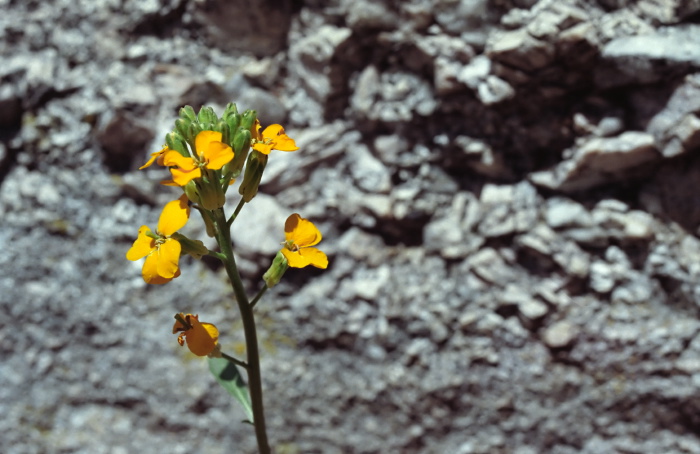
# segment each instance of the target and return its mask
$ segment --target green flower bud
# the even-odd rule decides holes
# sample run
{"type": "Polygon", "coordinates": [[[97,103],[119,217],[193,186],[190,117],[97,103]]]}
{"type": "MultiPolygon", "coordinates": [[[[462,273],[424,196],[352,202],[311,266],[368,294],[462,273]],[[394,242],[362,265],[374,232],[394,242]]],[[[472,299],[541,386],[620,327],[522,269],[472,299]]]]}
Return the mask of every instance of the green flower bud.
{"type": "Polygon", "coordinates": [[[197,117],[199,122],[204,129],[211,129],[211,127],[217,123],[218,119],[212,107],[206,106],[202,106],[199,112],[197,117]]]}
{"type": "Polygon", "coordinates": [[[257,151],[253,150],[250,154],[247,161],[243,181],[239,188],[239,193],[243,196],[243,200],[247,203],[254,198],[258,191],[258,188],[266,165],[268,160],[268,156],[257,151]]]}
{"type": "Polygon", "coordinates": [[[191,123],[197,120],[197,117],[192,107],[188,105],[187,105],[180,109],[179,114],[180,118],[184,119],[191,123]]]}
{"type": "Polygon", "coordinates": [[[235,103],[228,103],[226,106],[221,118],[225,120],[231,115],[238,115],[238,112],[237,107],[235,103]]]}
{"type": "Polygon", "coordinates": [[[209,174],[201,179],[198,183],[199,205],[206,210],[215,210],[221,207],[225,204],[225,194],[220,183],[219,183],[217,175],[209,174]]]}
{"type": "Polygon", "coordinates": [[[184,136],[188,144],[194,149],[195,138],[197,135],[201,130],[200,125],[196,122],[192,122],[189,126],[186,137],[184,136]]]}
{"type": "Polygon", "coordinates": [[[274,285],[278,284],[281,278],[289,267],[288,262],[285,256],[284,256],[280,250],[275,257],[269,269],[264,273],[263,278],[268,288],[272,288],[274,285]]]}
{"type": "Polygon", "coordinates": [[[183,156],[190,157],[186,144],[183,138],[179,133],[175,132],[171,132],[166,135],[165,140],[166,144],[171,150],[175,150],[183,156]]]}
{"type": "MultiPolygon", "coordinates": [[[[232,133],[238,130],[241,120],[241,115],[236,112],[234,114],[233,112],[227,115],[226,114],[222,117],[229,127],[229,128],[232,133]]],[[[233,147],[233,142],[224,142],[227,143],[233,147]]]]}
{"type": "Polygon", "coordinates": [[[230,130],[228,125],[225,121],[221,120],[220,119],[216,126],[216,130],[222,133],[222,142],[225,144],[229,144],[231,140],[231,130],[230,130]]]}
{"type": "Polygon", "coordinates": [[[175,131],[179,133],[183,138],[187,137],[191,121],[190,121],[186,119],[178,118],[175,122],[175,131]]]}
{"type": "Polygon", "coordinates": [[[200,204],[200,199],[197,186],[195,180],[190,180],[183,188],[183,189],[189,200],[193,203],[200,204]]]}
{"type": "Polygon", "coordinates": [[[208,254],[209,250],[201,241],[197,240],[193,240],[183,235],[177,232],[170,236],[179,242],[181,246],[181,254],[188,254],[195,258],[199,260],[203,256],[208,254]]]}
{"type": "Polygon", "coordinates": [[[251,135],[250,130],[239,128],[233,139],[232,149],[234,150],[234,158],[228,165],[227,170],[232,173],[232,178],[236,178],[240,175],[250,149],[251,135]]]}
{"type": "Polygon", "coordinates": [[[244,129],[249,130],[255,125],[255,121],[257,118],[257,112],[254,110],[247,110],[243,113],[240,124],[240,127],[244,129]]]}

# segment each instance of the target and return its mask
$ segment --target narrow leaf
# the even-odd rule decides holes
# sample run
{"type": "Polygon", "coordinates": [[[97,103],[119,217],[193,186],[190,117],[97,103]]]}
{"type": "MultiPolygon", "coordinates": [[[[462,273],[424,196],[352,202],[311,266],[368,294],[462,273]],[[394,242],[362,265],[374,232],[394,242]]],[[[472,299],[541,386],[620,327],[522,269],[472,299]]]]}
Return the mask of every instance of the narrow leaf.
{"type": "Polygon", "coordinates": [[[248,418],[252,422],[253,420],[252,407],[247,386],[236,365],[224,358],[212,358],[208,358],[210,371],[224,389],[241,403],[248,418]]]}

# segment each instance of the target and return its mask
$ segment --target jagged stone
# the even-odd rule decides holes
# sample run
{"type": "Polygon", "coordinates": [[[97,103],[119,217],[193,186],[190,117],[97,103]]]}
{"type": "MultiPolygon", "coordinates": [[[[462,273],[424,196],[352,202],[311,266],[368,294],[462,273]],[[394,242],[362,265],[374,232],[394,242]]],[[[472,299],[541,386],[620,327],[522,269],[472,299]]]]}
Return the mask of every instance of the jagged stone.
{"type": "Polygon", "coordinates": [[[572,158],[559,164],[552,170],[537,172],[530,175],[530,180],[538,185],[567,192],[579,191],[615,181],[619,179],[629,178],[637,170],[643,170],[642,166],[660,160],[660,155],[656,148],[654,137],[647,133],[632,131],[628,131],[618,136],[609,138],[591,138],[576,147],[572,152],[572,158]]]}

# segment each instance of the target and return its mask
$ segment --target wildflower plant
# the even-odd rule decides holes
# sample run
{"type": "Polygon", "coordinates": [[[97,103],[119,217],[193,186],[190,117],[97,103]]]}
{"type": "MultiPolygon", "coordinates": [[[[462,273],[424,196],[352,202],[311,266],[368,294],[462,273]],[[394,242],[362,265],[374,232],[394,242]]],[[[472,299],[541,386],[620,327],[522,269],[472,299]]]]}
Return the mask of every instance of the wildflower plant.
{"type": "Polygon", "coordinates": [[[211,107],[202,107],[197,115],[190,105],[182,108],[173,130],[166,135],[165,145],[160,151],[153,153],[141,169],[156,164],[167,168],[171,177],[162,184],[180,188],[181,195],[163,208],[155,231],[144,225],[140,227],[136,240],[126,254],[127,259],[134,261],[145,258],[141,274],[145,282],[151,284],[166,284],[181,275],[179,259],[183,253],[199,259],[206,254],[220,260],[230,280],[242,321],[246,345],[246,359],[239,359],[222,352],[219,343],[219,331],[214,324],[199,320],[199,314],[176,313],[172,334],[178,334],[177,342],[199,357],[208,356],[210,370],[220,384],[242,404],[250,423],[254,426],[259,452],[270,453],[265,423],[259,352],[254,314],[254,308],[268,288],[275,286],[289,267],[302,268],[310,265],[324,270],[329,264],[326,255],[315,247],[323,237],[312,222],[295,213],[290,215],[279,231],[285,235],[280,250],[263,276],[260,289],[252,299],[247,295],[236,264],[231,235],[232,226],[244,206],[255,198],[270,153],[274,150],[290,152],[298,150],[294,140],[288,137],[281,125],[271,125],[263,129],[254,110],[238,113],[236,105],[230,103],[219,118],[211,107]],[[208,235],[216,239],[218,250],[209,250],[201,240],[189,238],[178,232],[188,222],[192,208],[200,213],[208,235]],[[240,200],[230,217],[224,211],[226,198],[242,174],[238,190],[240,200]],[[247,372],[247,385],[239,371],[239,367],[247,372]]]}

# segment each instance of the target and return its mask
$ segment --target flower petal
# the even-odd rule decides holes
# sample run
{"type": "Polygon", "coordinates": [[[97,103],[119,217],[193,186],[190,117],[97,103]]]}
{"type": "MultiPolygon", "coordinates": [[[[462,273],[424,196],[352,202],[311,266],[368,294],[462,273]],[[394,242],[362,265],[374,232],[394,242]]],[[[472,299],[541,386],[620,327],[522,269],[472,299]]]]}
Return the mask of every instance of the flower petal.
{"type": "Polygon", "coordinates": [[[145,234],[151,230],[146,226],[144,225],[140,227],[137,239],[134,242],[131,248],[127,251],[126,256],[127,260],[135,261],[141,259],[156,249],[154,239],[145,234]]]}
{"type": "Polygon", "coordinates": [[[234,153],[231,147],[221,142],[211,142],[204,152],[204,159],[207,163],[206,166],[209,169],[216,170],[220,169],[234,158],[234,153]]]}
{"type": "Polygon", "coordinates": [[[299,251],[292,251],[286,248],[282,248],[281,251],[287,260],[290,267],[297,268],[303,268],[311,264],[311,263],[308,257],[305,257],[300,254],[299,251]]]}
{"type": "Polygon", "coordinates": [[[298,150],[300,148],[294,143],[296,142],[285,134],[278,137],[275,143],[274,149],[289,152],[298,150]]]}
{"type": "Polygon", "coordinates": [[[157,275],[167,279],[172,279],[175,275],[179,268],[179,259],[181,251],[181,245],[177,240],[169,238],[164,241],[158,248],[157,253],[151,255],[157,255],[157,266],[156,271],[157,275]]]}
{"type": "Polygon", "coordinates": [[[159,219],[157,230],[158,233],[164,236],[169,236],[171,235],[180,229],[187,223],[190,213],[190,209],[187,196],[184,194],[178,199],[167,203],[163,209],[159,219]]]}
{"type": "Polygon", "coordinates": [[[253,149],[267,155],[272,151],[274,144],[270,143],[266,143],[258,142],[252,145],[253,149]]]}
{"type": "Polygon", "coordinates": [[[261,126],[259,119],[256,118],[254,126],[251,131],[252,138],[256,141],[261,141],[263,140],[262,136],[260,132],[261,126]]]}
{"type": "Polygon", "coordinates": [[[326,269],[328,265],[328,259],[325,253],[316,248],[310,247],[300,249],[299,254],[304,258],[309,259],[309,264],[317,268],[326,269]]]}
{"type": "Polygon", "coordinates": [[[205,356],[212,352],[216,346],[219,335],[218,330],[214,324],[200,322],[196,316],[193,316],[188,319],[192,325],[192,329],[186,332],[186,339],[187,345],[191,352],[198,356],[205,356]]]}
{"type": "Polygon", "coordinates": [[[157,271],[158,259],[158,255],[156,251],[152,251],[154,252],[147,256],[142,269],[142,276],[145,282],[151,284],[158,284],[162,282],[158,282],[162,277],[158,275],[157,271]]]}
{"type": "Polygon", "coordinates": [[[194,159],[190,157],[186,157],[182,155],[178,152],[174,150],[170,150],[163,155],[163,161],[164,165],[170,167],[174,166],[178,167],[181,171],[190,171],[196,169],[197,165],[194,159]]]}
{"type": "Polygon", "coordinates": [[[222,138],[222,133],[215,131],[207,130],[199,132],[195,138],[195,146],[197,155],[201,157],[205,155],[206,151],[209,147],[212,142],[221,142],[222,138]]]}
{"type": "Polygon", "coordinates": [[[163,165],[163,157],[166,152],[171,151],[167,146],[164,146],[160,151],[152,153],[150,158],[149,159],[143,166],[139,167],[139,170],[141,170],[148,167],[152,165],[154,161],[156,161],[157,158],[157,164],[159,165],[163,165]]]}
{"type": "Polygon", "coordinates": [[[303,218],[299,214],[295,213],[288,217],[285,223],[285,237],[287,241],[291,241],[299,247],[313,246],[321,242],[322,236],[320,232],[313,223],[303,218]]]}
{"type": "Polygon", "coordinates": [[[174,167],[170,169],[173,178],[173,182],[178,186],[184,186],[192,180],[201,177],[201,169],[198,167],[193,170],[184,171],[180,169],[174,167]]]}
{"type": "Polygon", "coordinates": [[[281,151],[296,151],[298,148],[293,140],[286,135],[283,127],[277,123],[269,126],[263,131],[262,135],[265,142],[269,141],[273,144],[272,148],[281,151]]]}

